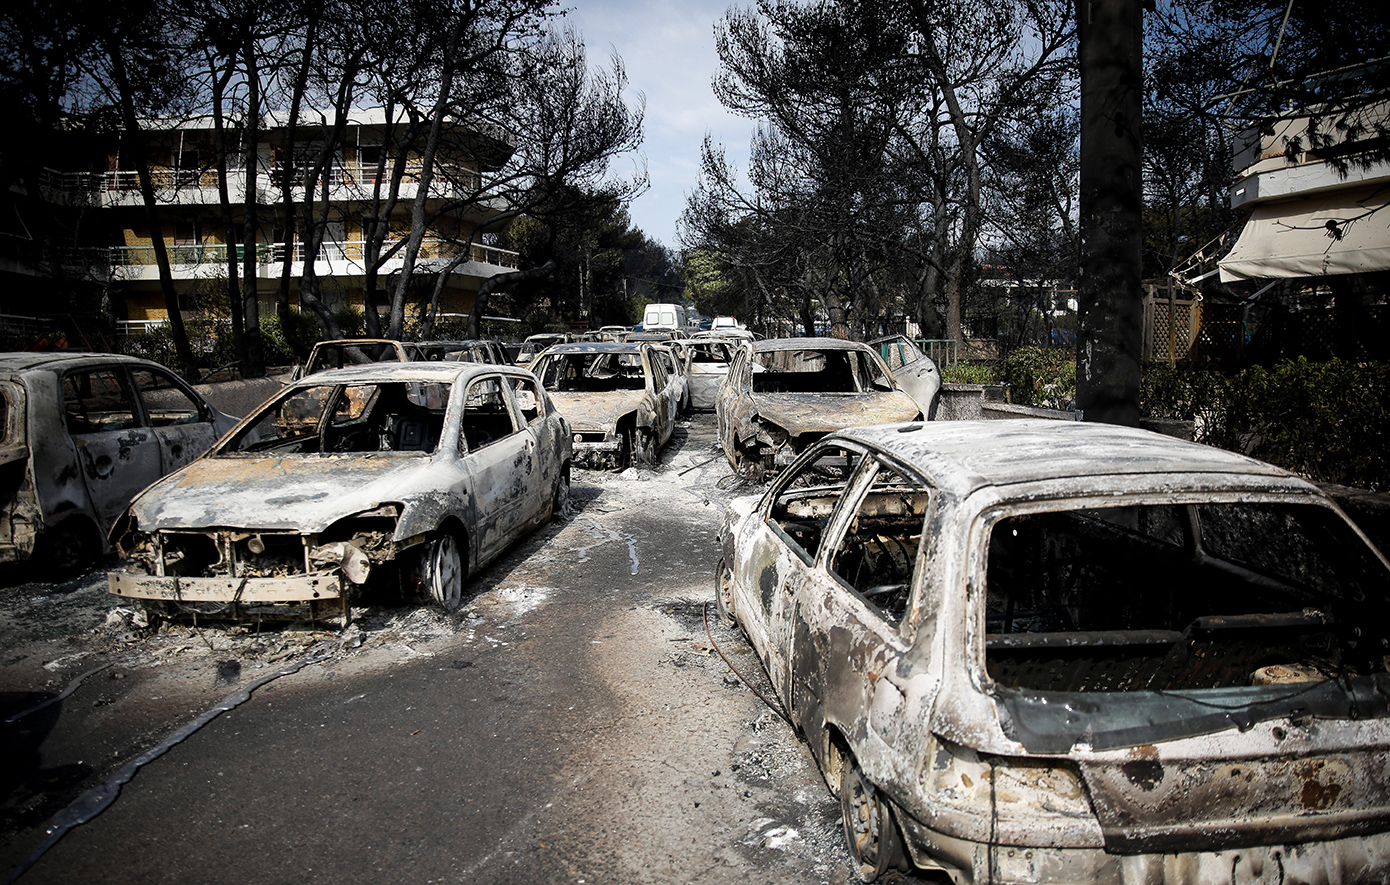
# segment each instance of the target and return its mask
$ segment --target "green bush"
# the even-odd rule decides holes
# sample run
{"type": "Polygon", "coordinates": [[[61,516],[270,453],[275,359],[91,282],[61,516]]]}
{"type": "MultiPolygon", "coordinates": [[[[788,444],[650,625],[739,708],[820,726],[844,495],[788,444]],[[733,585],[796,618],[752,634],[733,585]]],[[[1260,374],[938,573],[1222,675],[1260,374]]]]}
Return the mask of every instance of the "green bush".
{"type": "Polygon", "coordinates": [[[1075,401],[1075,351],[1070,348],[1023,347],[1011,352],[1002,362],[1001,381],[1008,385],[1008,400],[1015,404],[1057,409],[1072,409],[1075,401]]]}
{"type": "Polygon", "coordinates": [[[996,361],[959,361],[942,368],[941,375],[944,383],[993,385],[1001,382],[1001,367],[996,361]]]}
{"type": "Polygon", "coordinates": [[[1384,441],[1390,434],[1390,363],[1312,362],[1303,357],[1280,362],[1272,368],[1253,367],[1230,377],[1211,371],[1151,366],[1145,369],[1140,410],[1147,416],[1194,420],[1194,435],[1197,441],[1244,453],[1283,467],[1311,479],[1375,490],[1390,490],[1390,468],[1384,456],[1384,441]]]}

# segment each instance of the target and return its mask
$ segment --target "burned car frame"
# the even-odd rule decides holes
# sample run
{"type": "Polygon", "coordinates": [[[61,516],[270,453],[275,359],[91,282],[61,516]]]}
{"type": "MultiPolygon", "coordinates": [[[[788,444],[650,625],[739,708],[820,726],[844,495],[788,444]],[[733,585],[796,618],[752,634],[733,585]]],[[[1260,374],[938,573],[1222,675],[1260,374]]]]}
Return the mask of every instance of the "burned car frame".
{"type": "Polygon", "coordinates": [[[716,606],[742,626],[840,803],[848,843],[866,882],[894,867],[940,869],[961,883],[1372,883],[1390,876],[1390,564],[1322,491],[1282,470],[1227,452],[1138,430],[1073,422],[988,421],[903,424],[850,430],[822,439],[772,482],[763,496],[735,500],[723,528],[716,606]]]}
{"type": "Polygon", "coordinates": [[[547,520],[567,499],[572,447],[569,428],[530,372],[512,367],[444,362],[390,363],[333,370],[306,377],[266,402],[204,457],[137,496],[112,535],[126,567],[109,575],[110,592],[144,601],[153,614],[249,619],[350,617],[350,597],[380,569],[448,610],[460,604],[464,580],[528,531],[547,520]]]}
{"type": "Polygon", "coordinates": [[[115,520],[140,490],[202,454],[237,421],[214,408],[172,372],[150,361],[128,356],[92,353],[14,353],[0,355],[0,555],[0,561],[21,561],[36,558],[60,572],[74,570],[107,550],[106,536],[115,520]]]}
{"type": "Polygon", "coordinates": [[[679,384],[666,367],[666,361],[658,358],[659,344],[599,342],[553,345],[536,358],[534,371],[560,411],[568,417],[574,436],[576,464],[620,470],[634,463],[645,465],[655,464],[660,449],[672,437],[679,404],[679,384]]]}
{"type": "Polygon", "coordinates": [[[761,477],[785,466],[808,445],[831,431],[849,427],[921,418],[923,410],[897,383],[875,350],[864,344],[835,338],[785,338],[750,342],[736,352],[715,398],[719,439],[729,463],[738,471],[761,477]]]}

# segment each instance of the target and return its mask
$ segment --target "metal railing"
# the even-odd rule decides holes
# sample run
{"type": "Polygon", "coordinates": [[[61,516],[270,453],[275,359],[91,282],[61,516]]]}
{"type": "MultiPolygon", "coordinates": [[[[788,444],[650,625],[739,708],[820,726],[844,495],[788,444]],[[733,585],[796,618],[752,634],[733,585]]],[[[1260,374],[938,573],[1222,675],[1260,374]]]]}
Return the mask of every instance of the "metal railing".
{"type": "Polygon", "coordinates": [[[915,343],[922,351],[928,355],[939,368],[951,365],[959,360],[959,342],[953,339],[916,339],[915,343]]]}
{"type": "MultiPolygon", "coordinates": [[[[151,169],[153,187],[158,191],[213,189],[217,187],[217,170],[200,169],[151,169]]],[[[379,180],[384,184],[389,184],[392,168],[389,162],[379,176],[376,164],[334,163],[327,172],[330,187],[348,186],[363,189],[373,187],[379,180]]],[[[467,167],[445,163],[435,163],[431,186],[441,192],[455,193],[465,190],[478,190],[481,186],[481,174],[467,167]]],[[[101,189],[108,192],[134,192],[139,190],[138,173],[132,170],[119,170],[88,176],[90,181],[73,180],[70,174],[53,172],[66,183],[90,185],[99,179],[101,189]]],[[[416,184],[423,170],[421,162],[407,162],[402,184],[416,184]]],[[[284,170],[258,170],[258,180],[272,185],[284,170]]],[[[304,169],[294,169],[294,186],[302,188],[304,169]]],[[[237,169],[229,173],[229,182],[241,182],[245,171],[237,169]]]]}
{"type": "MultiPolygon", "coordinates": [[[[226,263],[228,246],[221,244],[171,244],[166,247],[171,265],[181,266],[226,263]]],[[[366,252],[364,240],[328,241],[320,245],[318,261],[333,261],[364,262],[366,252]]],[[[153,246],[120,246],[109,249],[110,264],[121,267],[152,266],[157,263],[153,246]]],[[[256,245],[256,263],[264,265],[274,265],[283,261],[287,250],[291,250],[291,261],[300,262],[305,260],[306,251],[303,243],[297,242],[291,247],[283,243],[261,244],[256,245]]],[[[469,259],[476,262],[511,268],[518,267],[519,254],[513,251],[472,243],[469,247],[469,259]]],[[[461,244],[443,239],[427,239],[422,242],[419,258],[423,260],[452,259],[458,255],[461,244]]],[[[243,257],[243,247],[237,246],[237,260],[243,257]]]]}

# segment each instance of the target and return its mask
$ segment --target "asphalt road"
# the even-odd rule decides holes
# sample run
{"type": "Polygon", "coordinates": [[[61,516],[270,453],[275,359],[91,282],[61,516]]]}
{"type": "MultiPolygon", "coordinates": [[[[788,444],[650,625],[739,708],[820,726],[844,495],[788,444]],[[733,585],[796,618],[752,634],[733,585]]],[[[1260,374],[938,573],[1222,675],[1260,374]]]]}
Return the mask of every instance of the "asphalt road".
{"type": "MultiPolygon", "coordinates": [[[[405,607],[366,607],[353,630],[252,634],[215,627],[144,634],[102,592],[99,571],[67,584],[13,583],[1,593],[5,657],[0,668],[0,719],[52,700],[49,707],[0,725],[9,775],[0,816],[0,874],[24,884],[65,882],[605,883],[844,882],[853,878],[839,830],[839,813],[804,745],[734,674],[705,635],[720,513],[731,496],[747,491],[713,450],[714,416],[697,416],[682,427],[656,471],[576,475],[573,513],[529,538],[471,581],[466,606],[452,616],[405,607]],[[104,810],[92,816],[93,794],[123,768],[133,773],[104,810]],[[55,820],[72,823],[46,851],[38,852],[55,820]],[[68,609],[82,611],[67,634],[55,629],[68,609]],[[91,674],[67,696],[53,701],[83,673],[91,674]],[[242,702],[212,717],[220,701],[242,702]]],[[[710,634],[729,660],[761,688],[766,678],[739,634],[718,624],[709,606],[710,634]]]]}

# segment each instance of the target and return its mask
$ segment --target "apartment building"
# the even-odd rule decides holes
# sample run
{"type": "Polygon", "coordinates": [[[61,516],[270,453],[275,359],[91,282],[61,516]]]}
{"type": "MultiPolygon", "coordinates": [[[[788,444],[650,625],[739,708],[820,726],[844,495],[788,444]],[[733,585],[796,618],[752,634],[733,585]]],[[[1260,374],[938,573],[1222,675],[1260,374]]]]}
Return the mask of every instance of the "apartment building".
{"type": "MultiPolygon", "coordinates": [[[[404,249],[397,248],[411,232],[411,212],[421,188],[421,143],[397,148],[394,132],[382,109],[351,110],[335,141],[328,170],[314,192],[328,211],[323,247],[313,257],[305,253],[302,183],[290,191],[298,203],[293,233],[286,235],[281,208],[285,167],[290,163],[294,181],[302,182],[304,169],[321,154],[332,123],[325,117],[297,126],[293,156],[285,155],[285,118],[270,117],[254,144],[256,200],[255,269],[262,316],[272,313],[287,259],[291,304],[297,306],[301,282],[312,267],[320,297],[329,305],[363,306],[369,263],[376,264],[378,310],[383,312],[404,264],[404,249]],[[380,256],[373,262],[367,244],[369,226],[382,215],[392,188],[392,171],[402,150],[403,169],[380,256]]],[[[439,302],[440,315],[467,315],[483,280],[517,267],[517,254],[486,244],[506,206],[480,196],[479,184],[504,164],[516,147],[509,134],[488,126],[456,122],[446,127],[424,203],[429,222],[414,268],[412,302],[430,297],[438,273],[451,268],[439,302]]],[[[152,121],[143,135],[166,246],[181,309],[189,317],[227,291],[228,239],[215,165],[215,130],[211,118],[152,121]]],[[[121,334],[137,334],[169,318],[138,178],[132,138],[121,138],[108,158],[106,172],[65,174],[54,193],[92,206],[109,242],[103,253],[111,309],[121,334]]],[[[242,235],[247,177],[244,146],[231,150],[227,185],[236,236],[242,235]]]]}

